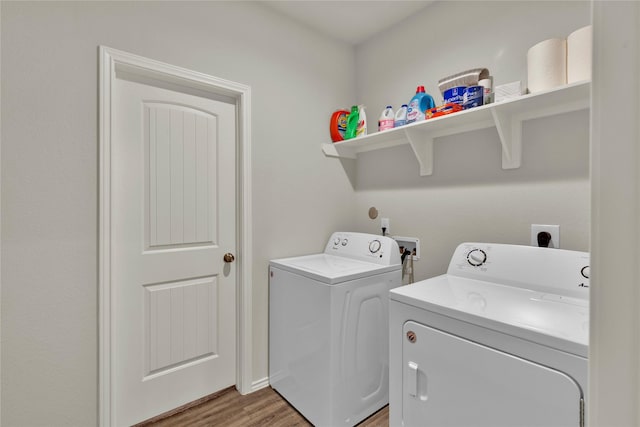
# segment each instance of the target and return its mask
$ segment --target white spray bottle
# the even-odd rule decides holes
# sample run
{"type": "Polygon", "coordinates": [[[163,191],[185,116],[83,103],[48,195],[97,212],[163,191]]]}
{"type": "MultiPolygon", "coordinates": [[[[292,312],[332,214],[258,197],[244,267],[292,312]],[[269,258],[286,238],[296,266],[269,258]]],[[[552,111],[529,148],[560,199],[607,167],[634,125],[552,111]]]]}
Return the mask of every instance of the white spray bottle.
{"type": "Polygon", "coordinates": [[[364,105],[360,105],[358,106],[359,112],[359,121],[357,127],[356,133],[356,137],[363,136],[367,135],[367,121],[366,116],[365,109],[364,105]]]}

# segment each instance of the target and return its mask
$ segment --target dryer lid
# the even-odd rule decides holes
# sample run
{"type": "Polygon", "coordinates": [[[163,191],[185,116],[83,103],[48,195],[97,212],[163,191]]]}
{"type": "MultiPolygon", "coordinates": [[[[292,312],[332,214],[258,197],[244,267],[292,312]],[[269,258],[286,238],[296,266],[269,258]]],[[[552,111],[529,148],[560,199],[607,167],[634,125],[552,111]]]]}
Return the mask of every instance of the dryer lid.
{"type": "Polygon", "coordinates": [[[386,266],[358,260],[344,257],[325,254],[315,254],[306,256],[297,257],[274,260],[270,261],[270,265],[295,273],[329,284],[334,284],[382,273],[389,271],[399,270],[402,266],[398,264],[386,266]]]}
{"type": "Polygon", "coordinates": [[[390,290],[390,299],[436,313],[491,329],[587,358],[589,329],[589,300],[564,295],[454,276],[445,274],[437,277],[390,290]]]}

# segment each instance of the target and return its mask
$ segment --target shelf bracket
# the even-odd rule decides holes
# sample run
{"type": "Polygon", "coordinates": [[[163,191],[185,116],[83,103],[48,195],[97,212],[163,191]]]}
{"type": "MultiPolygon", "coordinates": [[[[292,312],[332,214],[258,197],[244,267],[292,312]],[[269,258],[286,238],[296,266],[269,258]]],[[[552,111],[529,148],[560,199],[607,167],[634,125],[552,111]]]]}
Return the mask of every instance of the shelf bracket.
{"type": "Polygon", "coordinates": [[[522,118],[516,117],[510,114],[499,112],[497,108],[491,109],[491,111],[500,140],[502,148],[502,169],[514,169],[521,167],[522,149],[522,118]]]}
{"type": "Polygon", "coordinates": [[[433,145],[434,137],[425,133],[409,129],[404,129],[405,135],[418,161],[420,168],[420,176],[428,176],[433,174],[433,145]]]}
{"type": "Polygon", "coordinates": [[[356,159],[357,155],[355,151],[346,147],[342,147],[338,148],[335,144],[331,143],[322,143],[322,149],[325,155],[329,157],[332,157],[356,159]]]}

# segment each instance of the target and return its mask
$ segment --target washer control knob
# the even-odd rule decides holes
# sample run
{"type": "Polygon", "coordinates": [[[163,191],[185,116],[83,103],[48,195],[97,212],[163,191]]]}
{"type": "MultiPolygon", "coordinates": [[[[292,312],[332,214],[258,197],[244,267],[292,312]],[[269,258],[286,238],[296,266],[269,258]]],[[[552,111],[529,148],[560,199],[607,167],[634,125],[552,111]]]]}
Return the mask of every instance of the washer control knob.
{"type": "Polygon", "coordinates": [[[477,248],[472,250],[467,254],[467,260],[469,264],[475,267],[481,266],[482,265],[486,262],[487,258],[487,257],[486,253],[482,250],[477,248]]]}
{"type": "Polygon", "coordinates": [[[342,246],[346,246],[348,243],[348,239],[346,238],[345,237],[342,241],[342,246]]]}
{"type": "Polygon", "coordinates": [[[581,275],[585,278],[589,279],[590,277],[590,266],[584,266],[581,270],[581,275]]]}
{"type": "Polygon", "coordinates": [[[370,242],[369,247],[370,252],[373,254],[377,253],[381,248],[381,242],[377,239],[370,242]]]}
{"type": "Polygon", "coordinates": [[[336,246],[340,244],[340,238],[336,238],[335,240],[334,238],[334,245],[336,245],[336,246]]]}

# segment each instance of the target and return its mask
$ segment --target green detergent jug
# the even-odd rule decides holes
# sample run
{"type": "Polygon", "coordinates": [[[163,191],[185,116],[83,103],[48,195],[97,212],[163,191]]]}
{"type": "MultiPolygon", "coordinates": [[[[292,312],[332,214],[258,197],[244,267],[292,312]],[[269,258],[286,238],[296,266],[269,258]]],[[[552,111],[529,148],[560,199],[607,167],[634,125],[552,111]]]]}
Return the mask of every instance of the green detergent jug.
{"type": "Polygon", "coordinates": [[[345,140],[350,139],[355,137],[356,135],[359,119],[359,109],[357,105],[356,106],[352,106],[351,111],[347,119],[347,128],[344,137],[345,140]]]}

